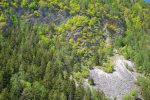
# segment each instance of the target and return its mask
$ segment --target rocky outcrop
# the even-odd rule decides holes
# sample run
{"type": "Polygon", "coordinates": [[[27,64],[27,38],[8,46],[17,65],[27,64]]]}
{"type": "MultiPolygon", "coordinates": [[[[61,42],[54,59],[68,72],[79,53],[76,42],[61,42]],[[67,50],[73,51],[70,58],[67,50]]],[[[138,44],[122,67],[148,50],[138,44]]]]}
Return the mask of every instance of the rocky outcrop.
{"type": "Polygon", "coordinates": [[[124,59],[123,57],[118,54],[116,54],[114,58],[114,66],[115,71],[112,73],[107,73],[102,70],[98,69],[95,68],[95,69],[90,70],[90,77],[93,78],[95,84],[94,88],[99,89],[97,90],[102,90],[105,94],[106,96],[112,100],[114,100],[115,97],[118,100],[122,100],[123,95],[124,95],[131,92],[132,90],[136,88],[138,89],[138,87],[134,82],[136,79],[135,74],[137,74],[133,72],[128,69],[129,67],[130,69],[134,69],[133,66],[134,66],[132,62],[124,59]],[[128,66],[128,68],[127,67],[125,66],[128,66]]]}

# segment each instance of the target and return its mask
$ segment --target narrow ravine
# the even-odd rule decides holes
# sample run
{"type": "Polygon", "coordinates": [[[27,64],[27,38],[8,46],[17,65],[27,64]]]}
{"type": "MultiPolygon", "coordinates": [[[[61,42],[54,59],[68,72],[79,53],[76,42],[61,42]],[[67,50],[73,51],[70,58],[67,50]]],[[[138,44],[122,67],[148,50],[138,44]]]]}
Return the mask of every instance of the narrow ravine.
{"type": "Polygon", "coordinates": [[[90,71],[90,77],[93,78],[95,84],[94,87],[95,88],[99,90],[102,90],[105,94],[106,96],[112,100],[114,100],[115,97],[118,100],[122,100],[123,96],[128,93],[129,93],[134,89],[138,89],[138,87],[135,83],[136,79],[136,73],[128,69],[134,69],[134,65],[131,61],[127,60],[122,56],[118,54],[115,54],[113,61],[114,63],[114,67],[115,71],[112,73],[107,73],[100,69],[95,68],[91,70],[90,71]]]}

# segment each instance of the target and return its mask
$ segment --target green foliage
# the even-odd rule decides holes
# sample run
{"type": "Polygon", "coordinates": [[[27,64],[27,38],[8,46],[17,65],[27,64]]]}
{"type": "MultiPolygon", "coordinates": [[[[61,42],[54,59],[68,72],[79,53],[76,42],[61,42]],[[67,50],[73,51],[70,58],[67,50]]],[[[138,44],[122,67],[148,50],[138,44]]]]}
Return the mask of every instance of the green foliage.
{"type": "Polygon", "coordinates": [[[128,59],[130,59],[130,57],[134,55],[134,53],[131,48],[130,48],[126,46],[122,47],[124,48],[120,48],[121,53],[128,59]]]}
{"type": "Polygon", "coordinates": [[[138,98],[138,90],[137,89],[133,89],[130,93],[125,95],[123,98],[123,100],[133,100],[137,98],[138,98]]]}
{"type": "Polygon", "coordinates": [[[8,96],[9,98],[9,93],[7,89],[3,89],[1,93],[0,94],[0,99],[3,100],[8,100],[9,99],[8,96]]]}
{"type": "Polygon", "coordinates": [[[48,6],[47,2],[42,0],[39,1],[39,6],[42,8],[46,7],[47,6],[48,6]]]}
{"type": "Polygon", "coordinates": [[[70,13],[71,15],[79,12],[80,11],[80,7],[78,3],[76,3],[72,0],[70,2],[70,10],[71,8],[70,13]]]}
{"type": "Polygon", "coordinates": [[[106,28],[107,28],[112,31],[115,32],[115,28],[116,29],[114,25],[108,24],[107,23],[106,28]]]}
{"type": "Polygon", "coordinates": [[[82,76],[85,77],[87,77],[89,74],[89,72],[86,66],[83,66],[86,68],[83,68],[82,72],[82,76]]]}
{"type": "Polygon", "coordinates": [[[86,16],[82,16],[78,15],[79,16],[76,16],[72,18],[71,18],[68,20],[67,21],[65,24],[63,24],[59,27],[57,29],[59,33],[63,33],[67,30],[69,30],[73,31],[79,27],[80,27],[87,24],[89,20],[88,19],[86,16]]]}
{"type": "Polygon", "coordinates": [[[38,17],[39,16],[38,11],[35,10],[34,13],[34,15],[38,17]]]}
{"type": "Polygon", "coordinates": [[[146,51],[149,51],[150,49],[148,46],[150,42],[149,39],[150,37],[148,35],[148,28],[146,29],[143,28],[147,26],[145,26],[144,23],[146,23],[144,18],[141,16],[145,16],[145,13],[148,13],[147,10],[142,9],[142,5],[141,5],[138,3],[137,3],[131,8],[134,10],[130,11],[127,7],[124,12],[126,14],[124,15],[129,15],[126,19],[126,26],[127,28],[125,33],[126,37],[122,40],[122,43],[124,47],[122,48],[122,52],[129,60],[129,58],[133,60],[134,61],[136,65],[138,70],[141,71],[141,70],[147,72],[145,73],[149,73],[149,63],[148,63],[150,59],[148,59],[149,53],[146,51]],[[142,14],[138,14],[141,12],[142,12],[142,14]],[[135,13],[136,12],[138,13],[135,13]],[[145,41],[146,40],[148,41],[145,41]]]}
{"type": "Polygon", "coordinates": [[[37,7],[37,2],[33,1],[34,2],[30,2],[29,7],[31,9],[36,9],[37,7]]]}
{"type": "Polygon", "coordinates": [[[4,15],[0,10],[0,27],[6,26],[6,20],[4,15]]]}
{"type": "MultiPolygon", "coordinates": [[[[77,100],[106,100],[106,99],[103,93],[83,87],[82,81],[89,76],[89,69],[97,66],[107,72],[113,72],[113,67],[109,59],[113,54],[113,49],[117,47],[125,57],[134,61],[138,71],[145,73],[145,75],[149,75],[150,71],[150,58],[149,47],[150,41],[149,32],[149,4],[139,1],[135,2],[135,0],[124,1],[118,0],[21,0],[21,2],[14,0],[13,1],[7,0],[2,0],[0,3],[0,54],[0,100],[36,100],[44,100],[48,99],[53,100],[64,100],[68,99],[77,100]],[[107,36],[105,34],[104,27],[109,31],[109,35],[112,39],[112,46],[106,46],[105,44],[107,36]],[[117,37],[119,39],[113,39],[117,37]]],[[[145,100],[149,97],[148,79],[141,79],[140,83],[142,90],[142,95],[145,100]]],[[[124,98],[128,99],[133,98],[133,96],[127,96],[124,98]]],[[[93,85],[93,80],[89,79],[89,83],[93,85]]]]}
{"type": "Polygon", "coordinates": [[[149,86],[150,82],[150,79],[149,78],[141,77],[138,79],[139,84],[141,88],[141,93],[144,100],[148,100],[150,96],[150,90],[149,92],[150,88],[149,86]]]}
{"type": "Polygon", "coordinates": [[[90,79],[89,77],[88,82],[90,85],[94,85],[94,81],[91,77],[90,79]]]}
{"type": "Polygon", "coordinates": [[[105,53],[106,53],[106,55],[112,56],[113,54],[113,50],[111,46],[107,46],[103,48],[105,53]]]}
{"type": "Polygon", "coordinates": [[[13,15],[12,18],[12,20],[15,26],[18,22],[18,20],[16,15],[13,15]]]}
{"type": "Polygon", "coordinates": [[[85,9],[89,8],[88,7],[88,3],[89,5],[90,0],[80,0],[81,2],[82,7],[85,9]]]}
{"type": "Polygon", "coordinates": [[[28,3],[28,0],[22,0],[21,5],[23,7],[27,7],[28,3]]]}
{"type": "Polygon", "coordinates": [[[110,61],[109,59],[106,63],[105,62],[102,68],[103,70],[109,73],[113,72],[113,66],[110,61]]]}

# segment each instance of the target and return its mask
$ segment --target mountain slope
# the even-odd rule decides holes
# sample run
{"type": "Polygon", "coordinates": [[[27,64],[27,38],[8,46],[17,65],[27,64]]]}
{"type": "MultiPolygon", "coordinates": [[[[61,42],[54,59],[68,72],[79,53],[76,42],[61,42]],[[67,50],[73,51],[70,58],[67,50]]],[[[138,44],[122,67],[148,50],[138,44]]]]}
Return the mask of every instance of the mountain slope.
{"type": "Polygon", "coordinates": [[[9,99],[16,100],[25,100],[23,99],[36,100],[103,100],[107,99],[102,91],[92,90],[84,85],[84,80],[87,79],[92,86],[97,81],[95,81],[89,77],[90,75],[89,69],[98,68],[108,73],[113,72],[115,68],[110,58],[115,55],[113,52],[117,49],[121,55],[125,56],[125,58],[135,63],[135,68],[137,72],[141,73],[143,77],[139,77],[137,82],[141,89],[140,93],[143,99],[148,100],[150,96],[149,88],[148,88],[150,77],[150,37],[150,4],[147,3],[141,0],[137,1],[133,0],[81,0],[21,0],[2,0],[0,3],[0,99],[5,100],[9,99]]]}

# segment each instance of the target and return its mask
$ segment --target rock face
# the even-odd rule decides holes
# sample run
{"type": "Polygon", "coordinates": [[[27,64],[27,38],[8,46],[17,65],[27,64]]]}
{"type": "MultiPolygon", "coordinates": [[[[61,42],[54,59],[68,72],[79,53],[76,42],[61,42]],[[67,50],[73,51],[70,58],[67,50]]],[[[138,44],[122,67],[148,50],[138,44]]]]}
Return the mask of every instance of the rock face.
{"type": "Polygon", "coordinates": [[[114,58],[114,66],[115,71],[112,73],[107,73],[102,70],[98,69],[95,68],[95,69],[90,70],[90,77],[93,78],[95,84],[94,88],[99,89],[97,90],[102,90],[105,94],[106,96],[112,100],[114,100],[115,97],[118,100],[122,100],[123,95],[124,95],[131,92],[133,89],[138,88],[136,84],[134,82],[136,79],[135,74],[129,70],[128,70],[126,66],[128,66],[128,68],[133,69],[133,65],[134,66],[132,62],[124,59],[123,57],[117,54],[114,58]]]}

